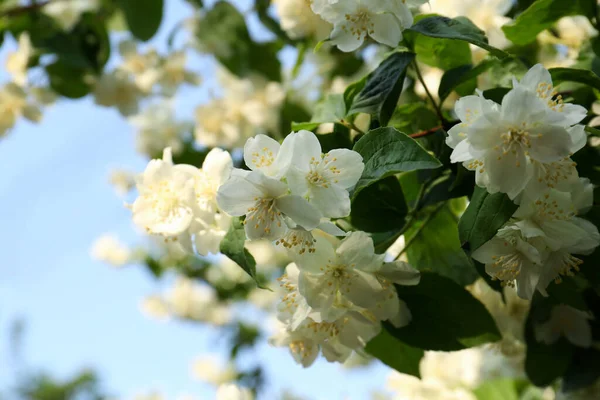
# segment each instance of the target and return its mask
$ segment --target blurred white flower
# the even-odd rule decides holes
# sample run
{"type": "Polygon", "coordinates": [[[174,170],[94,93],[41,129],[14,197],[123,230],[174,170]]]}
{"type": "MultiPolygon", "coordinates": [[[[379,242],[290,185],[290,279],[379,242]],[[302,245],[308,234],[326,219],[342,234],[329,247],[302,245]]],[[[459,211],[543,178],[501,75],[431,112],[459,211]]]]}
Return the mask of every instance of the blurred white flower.
{"type": "Polygon", "coordinates": [[[279,246],[274,245],[272,242],[265,240],[259,240],[257,241],[246,241],[245,246],[255,259],[257,266],[257,270],[263,273],[270,273],[276,270],[279,266],[289,264],[289,258],[286,251],[279,246]]]}
{"type": "Polygon", "coordinates": [[[63,29],[68,31],[72,29],[79,20],[83,13],[96,10],[99,6],[99,2],[96,0],[70,0],[66,1],[51,1],[42,8],[43,12],[56,19],[63,29]]]}
{"type": "Polygon", "coordinates": [[[165,301],[160,296],[156,295],[152,295],[144,298],[141,303],[140,306],[142,313],[148,317],[159,320],[167,320],[170,314],[168,307],[165,301]]]}
{"type": "Polygon", "coordinates": [[[36,123],[40,121],[42,117],[41,109],[28,98],[28,94],[20,87],[14,83],[6,83],[0,90],[0,137],[7,133],[15,124],[17,120],[21,116],[30,121],[36,123]]]}
{"type": "Polygon", "coordinates": [[[30,58],[33,54],[34,49],[33,49],[29,35],[26,31],[19,35],[17,51],[9,53],[6,62],[6,69],[11,75],[13,81],[20,86],[25,86],[27,83],[27,77],[28,63],[30,58]]]}
{"type": "Polygon", "coordinates": [[[161,60],[161,63],[159,68],[158,83],[161,87],[164,95],[169,96],[173,96],[181,84],[185,83],[197,86],[201,83],[200,76],[194,72],[190,71],[186,69],[186,53],[182,51],[178,51],[170,54],[161,60]]]}
{"type": "Polygon", "coordinates": [[[181,277],[176,280],[174,286],[165,294],[165,301],[171,314],[183,319],[187,319],[209,323],[218,326],[227,324],[232,319],[231,310],[224,303],[220,303],[216,296],[215,290],[210,286],[196,283],[190,279],[181,277]]]}
{"type": "Polygon", "coordinates": [[[116,169],[110,172],[109,181],[112,186],[117,194],[122,197],[126,195],[135,187],[136,181],[136,174],[132,172],[126,170],[120,169],[116,169]]]}
{"type": "Polygon", "coordinates": [[[101,76],[95,83],[93,92],[96,104],[108,107],[116,107],[123,116],[130,116],[137,113],[139,108],[139,102],[143,94],[135,83],[128,74],[123,71],[115,70],[101,76]]]}
{"type": "Polygon", "coordinates": [[[317,40],[325,39],[331,30],[331,25],[314,13],[310,7],[312,0],[274,0],[275,9],[280,18],[280,23],[282,28],[288,35],[291,39],[298,39],[306,37],[312,37],[317,40]]]}
{"type": "Polygon", "coordinates": [[[122,266],[132,261],[132,252],[128,247],[118,240],[117,236],[110,234],[104,234],[95,241],[92,247],[91,254],[94,259],[104,262],[116,267],[122,266]]]}
{"type": "Polygon", "coordinates": [[[577,346],[585,348],[592,346],[592,329],[589,321],[594,318],[590,314],[566,305],[561,304],[553,307],[551,313],[550,318],[544,322],[539,322],[534,324],[534,332],[537,341],[549,345],[557,341],[561,336],[566,338],[570,342],[577,346]]]}
{"type": "Polygon", "coordinates": [[[160,59],[157,53],[154,49],[150,48],[147,52],[143,53],[139,52],[135,41],[131,40],[125,40],[119,43],[119,52],[123,60],[118,69],[126,72],[132,75],[136,84],[142,92],[149,93],[153,86],[158,80],[160,76],[158,65],[160,59]]]}
{"type": "Polygon", "coordinates": [[[235,380],[238,374],[234,365],[230,362],[224,363],[215,355],[204,355],[194,360],[191,366],[191,374],[195,379],[217,386],[222,385],[235,380]]]}
{"type": "Polygon", "coordinates": [[[222,286],[234,286],[235,284],[247,282],[252,278],[237,264],[233,261],[226,257],[220,257],[217,262],[213,263],[209,268],[207,272],[206,278],[210,283],[222,286]]]}
{"type": "Polygon", "coordinates": [[[226,385],[221,385],[218,389],[216,395],[216,400],[251,400],[254,398],[248,388],[242,388],[236,385],[232,384],[228,384],[226,385]]]}

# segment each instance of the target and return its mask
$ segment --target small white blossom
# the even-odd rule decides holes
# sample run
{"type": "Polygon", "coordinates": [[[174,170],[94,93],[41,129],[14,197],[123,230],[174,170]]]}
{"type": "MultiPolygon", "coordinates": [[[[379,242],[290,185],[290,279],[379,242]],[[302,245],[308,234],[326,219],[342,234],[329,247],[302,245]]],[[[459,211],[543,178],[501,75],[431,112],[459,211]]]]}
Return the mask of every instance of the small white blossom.
{"type": "MultiPolygon", "coordinates": [[[[282,148],[292,148],[291,163],[285,175],[292,193],[305,197],[312,204],[322,212],[323,216],[331,218],[341,218],[350,215],[350,201],[349,192],[355,185],[362,174],[364,167],[362,156],[354,151],[346,149],[335,149],[323,155],[320,143],[314,133],[307,131],[300,131],[296,133],[292,133],[285,138],[282,148]]],[[[288,159],[288,151],[282,151],[288,159]]]]}
{"type": "Polygon", "coordinates": [[[359,0],[332,1],[327,0],[314,0],[311,6],[313,11],[326,21],[334,25],[330,37],[331,43],[337,46],[341,51],[350,52],[360,47],[368,36],[376,41],[395,48],[402,39],[402,31],[412,25],[413,17],[409,7],[423,4],[427,0],[413,0],[407,4],[405,1],[387,0],[373,0],[369,1],[359,0]]]}
{"type": "Polygon", "coordinates": [[[18,118],[23,117],[28,120],[36,123],[40,121],[42,117],[41,111],[37,105],[30,101],[27,94],[24,89],[13,83],[6,83],[0,90],[0,137],[7,133],[15,124],[18,118]]]}
{"type": "Polygon", "coordinates": [[[92,257],[97,260],[110,264],[116,267],[122,266],[132,261],[132,252],[127,246],[120,242],[116,236],[109,234],[105,234],[98,238],[94,243],[91,252],[92,257]]]}
{"type": "Polygon", "coordinates": [[[142,92],[128,74],[123,71],[116,70],[109,73],[105,73],[95,83],[93,92],[96,104],[108,107],[116,107],[123,116],[130,116],[137,113],[139,108],[139,102],[142,96],[142,92]]]}
{"type": "Polygon", "coordinates": [[[179,87],[184,83],[190,84],[196,86],[200,84],[201,80],[199,76],[195,73],[186,69],[186,53],[182,51],[173,52],[163,59],[159,69],[158,83],[161,87],[163,92],[166,96],[173,96],[179,87]]]}
{"type": "Polygon", "coordinates": [[[236,385],[232,384],[227,384],[219,387],[216,394],[216,400],[252,400],[253,397],[249,389],[240,387],[236,385]]]}
{"type": "Polygon", "coordinates": [[[295,223],[307,229],[313,229],[319,224],[321,216],[319,211],[305,199],[299,196],[288,194],[287,186],[283,182],[267,176],[260,171],[242,171],[232,174],[231,178],[220,187],[217,194],[217,203],[224,212],[232,216],[247,216],[244,223],[246,235],[249,240],[266,239],[275,241],[283,237],[288,232],[285,217],[289,218],[295,223]]]}
{"type": "Polygon", "coordinates": [[[534,332],[537,341],[549,345],[555,342],[562,336],[575,345],[581,347],[587,348],[591,346],[592,342],[592,332],[589,320],[593,319],[588,313],[563,304],[553,306],[550,317],[546,322],[539,322],[534,324],[534,332]]]}
{"type": "Polygon", "coordinates": [[[20,86],[25,86],[28,80],[27,77],[28,63],[34,52],[28,32],[24,32],[19,35],[17,51],[10,53],[7,58],[6,63],[6,69],[11,75],[14,82],[20,86]]]}
{"type": "Polygon", "coordinates": [[[153,48],[144,53],[139,53],[136,43],[132,40],[125,40],[119,43],[119,52],[123,60],[118,68],[132,75],[136,84],[142,92],[149,93],[154,85],[158,80],[160,76],[158,65],[160,59],[157,53],[153,48]]]}
{"type": "Polygon", "coordinates": [[[236,379],[237,373],[235,366],[231,363],[223,363],[216,355],[204,355],[197,358],[192,364],[191,369],[193,377],[201,381],[217,386],[225,384],[233,381],[236,379]]]}
{"type": "Polygon", "coordinates": [[[43,12],[56,19],[57,21],[65,31],[71,30],[77,23],[83,13],[96,10],[99,6],[99,2],[96,0],[70,0],[66,1],[51,1],[42,8],[43,12]]]}
{"type": "Polygon", "coordinates": [[[185,278],[178,278],[171,290],[165,295],[164,299],[170,314],[179,318],[205,322],[217,326],[221,326],[230,322],[232,317],[230,308],[224,303],[219,302],[214,289],[207,285],[200,285],[189,279],[185,278]]]}

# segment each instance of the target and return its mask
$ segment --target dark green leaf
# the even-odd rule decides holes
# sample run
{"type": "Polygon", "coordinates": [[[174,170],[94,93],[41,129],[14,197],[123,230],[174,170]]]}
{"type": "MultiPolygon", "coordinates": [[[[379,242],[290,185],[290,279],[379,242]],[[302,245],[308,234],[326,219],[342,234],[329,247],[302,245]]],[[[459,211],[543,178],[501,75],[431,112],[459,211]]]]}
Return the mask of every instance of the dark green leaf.
{"type": "Polygon", "coordinates": [[[571,363],[565,373],[563,379],[563,384],[562,389],[566,392],[582,389],[593,384],[600,376],[600,351],[592,348],[590,349],[577,349],[574,355],[571,363]]]}
{"type": "Polygon", "coordinates": [[[552,77],[554,85],[557,85],[562,82],[566,82],[566,81],[579,83],[587,85],[599,90],[600,90],[600,78],[592,72],[588,70],[569,68],[553,68],[549,70],[552,77]]]}
{"type": "Polygon", "coordinates": [[[439,119],[435,112],[429,108],[423,103],[411,103],[409,104],[404,104],[397,107],[389,123],[390,126],[400,131],[410,134],[431,129],[439,125],[439,119]]]}
{"type": "Polygon", "coordinates": [[[507,38],[517,45],[524,45],[536,40],[537,35],[544,30],[549,28],[562,17],[574,15],[586,15],[591,18],[595,18],[595,5],[592,0],[538,0],[517,17],[515,21],[507,25],[502,28],[507,38]]]}
{"type": "Polygon", "coordinates": [[[427,350],[454,351],[498,340],[501,336],[492,317],[484,306],[467,291],[462,287],[451,280],[433,273],[422,272],[420,284],[413,286],[396,286],[399,298],[406,302],[412,314],[412,320],[408,325],[402,328],[396,328],[385,322],[386,329],[394,336],[406,344],[427,350]]]}
{"type": "Polygon", "coordinates": [[[490,380],[485,382],[475,389],[473,392],[478,400],[519,400],[520,398],[518,388],[518,382],[512,379],[503,378],[505,379],[490,380]]]}
{"type": "Polygon", "coordinates": [[[355,144],[354,149],[362,156],[365,167],[363,174],[356,186],[354,195],[364,188],[376,181],[400,172],[422,169],[431,169],[440,167],[441,163],[425,150],[413,139],[391,127],[387,127],[370,131],[355,144]]]}
{"type": "Polygon", "coordinates": [[[415,54],[406,52],[396,52],[391,55],[382,62],[367,78],[364,87],[354,98],[347,115],[352,115],[358,113],[368,113],[378,120],[381,126],[386,126],[396,107],[403,85],[407,67],[414,60],[415,54]]]}
{"type": "Polygon", "coordinates": [[[484,61],[474,68],[470,64],[461,66],[448,71],[444,74],[441,80],[438,92],[441,103],[455,90],[461,95],[467,95],[472,93],[477,86],[477,82],[476,78],[496,64],[496,60],[491,59],[491,60],[484,61]]]}
{"type": "Polygon", "coordinates": [[[488,41],[483,31],[476,27],[471,21],[464,17],[459,17],[452,19],[446,17],[436,16],[422,19],[408,30],[417,32],[423,35],[431,37],[465,41],[487,50],[492,54],[500,58],[506,58],[510,56],[509,54],[488,44],[488,41]]]}
{"type": "Polygon", "coordinates": [[[244,246],[246,238],[243,222],[238,218],[234,218],[230,227],[227,233],[221,242],[220,247],[220,252],[235,262],[256,281],[257,284],[260,288],[260,284],[257,279],[256,270],[256,263],[254,258],[244,246]]]}
{"type": "Polygon", "coordinates": [[[471,284],[477,279],[478,275],[470,260],[461,248],[458,237],[456,216],[445,206],[427,221],[427,225],[421,228],[423,221],[419,221],[409,230],[405,234],[406,241],[412,241],[407,251],[408,261],[421,271],[428,271],[436,273],[452,280],[462,286],[471,284]],[[415,238],[415,231],[419,232],[415,238]]]}
{"type": "Polygon", "coordinates": [[[75,67],[65,64],[60,61],[54,63],[47,66],[46,68],[50,81],[50,87],[59,94],[66,97],[75,99],[83,97],[91,91],[91,86],[86,81],[85,77],[87,73],[87,70],[75,67]]]}
{"type": "Polygon", "coordinates": [[[281,45],[274,43],[255,43],[249,35],[244,16],[232,5],[225,1],[218,1],[198,22],[197,31],[197,37],[205,51],[212,53],[218,60],[222,64],[233,73],[242,77],[247,76],[254,72],[260,73],[269,79],[275,81],[281,81],[280,63],[276,55],[281,45]]]}
{"type": "Polygon", "coordinates": [[[392,175],[371,185],[360,192],[352,201],[351,217],[351,221],[354,227],[367,232],[384,232],[401,229],[405,223],[405,218],[408,212],[407,206],[404,200],[402,189],[397,178],[392,175]]]}
{"type": "Polygon", "coordinates": [[[366,352],[378,359],[388,366],[401,373],[408,374],[420,378],[419,364],[424,355],[424,350],[409,346],[403,343],[392,336],[383,329],[381,333],[370,341],[365,348],[366,352]]]}
{"type": "Polygon", "coordinates": [[[343,148],[352,149],[353,145],[350,135],[350,130],[346,127],[342,125],[338,124],[334,124],[334,129],[332,133],[322,134],[316,135],[319,142],[321,144],[322,152],[326,153],[334,149],[343,148]]]}
{"type": "Polygon", "coordinates": [[[127,24],[132,34],[139,40],[146,41],[152,38],[158,30],[162,21],[164,4],[162,0],[118,0],[120,6],[124,13],[127,24]]]}
{"type": "Polygon", "coordinates": [[[501,104],[504,97],[511,89],[499,87],[500,88],[495,88],[483,91],[483,97],[487,99],[491,100],[499,104],[501,104]]]}
{"type": "Polygon", "coordinates": [[[509,220],[516,210],[519,207],[511,201],[506,194],[500,193],[490,194],[484,189],[477,186],[474,192],[470,202],[458,225],[460,241],[466,247],[468,242],[468,250],[472,252],[494,237],[499,229],[509,220]]]}

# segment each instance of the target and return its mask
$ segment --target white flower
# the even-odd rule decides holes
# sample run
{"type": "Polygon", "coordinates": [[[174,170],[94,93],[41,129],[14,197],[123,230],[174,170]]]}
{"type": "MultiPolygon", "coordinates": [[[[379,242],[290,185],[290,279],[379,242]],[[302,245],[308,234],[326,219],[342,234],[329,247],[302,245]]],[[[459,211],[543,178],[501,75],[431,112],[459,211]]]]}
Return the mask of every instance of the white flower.
{"type": "Polygon", "coordinates": [[[82,14],[86,12],[96,10],[99,5],[97,0],[70,0],[68,1],[53,1],[46,5],[42,8],[43,12],[56,19],[64,30],[68,31],[72,29],[79,20],[82,14]]]}
{"type": "Polygon", "coordinates": [[[33,53],[34,52],[28,32],[24,32],[19,35],[17,51],[10,53],[7,58],[6,63],[6,69],[11,75],[14,82],[20,86],[25,86],[27,83],[27,73],[29,60],[33,53]]]}
{"type": "Polygon", "coordinates": [[[575,51],[571,56],[575,58],[582,45],[592,38],[598,35],[598,33],[587,17],[581,16],[574,16],[570,17],[564,17],[558,20],[556,27],[561,44],[568,46],[571,51],[575,51]]]}
{"type": "Polygon", "coordinates": [[[104,74],[94,83],[94,95],[96,104],[108,107],[116,107],[123,116],[129,116],[137,113],[139,107],[138,103],[143,94],[138,87],[128,74],[123,71],[116,70],[109,73],[104,74]]]}
{"type": "Polygon", "coordinates": [[[131,261],[132,253],[130,249],[127,246],[120,242],[116,236],[109,234],[105,234],[98,238],[94,243],[91,252],[92,257],[97,260],[110,264],[117,267],[125,265],[131,261]]]}
{"type": "Polygon", "coordinates": [[[177,237],[188,229],[194,217],[196,205],[196,197],[194,187],[194,176],[186,170],[173,166],[170,149],[166,148],[162,159],[151,160],[142,175],[138,178],[137,187],[139,195],[132,206],[133,218],[134,223],[148,232],[154,234],[158,234],[168,237],[177,237]]]}
{"type": "Polygon", "coordinates": [[[169,315],[169,311],[168,306],[163,298],[157,295],[145,297],[140,305],[141,310],[146,316],[160,320],[164,320],[168,319],[169,315]]]}
{"type": "Polygon", "coordinates": [[[318,40],[325,39],[331,29],[331,25],[323,20],[311,10],[310,0],[275,0],[274,3],[276,11],[280,18],[280,23],[282,28],[288,35],[291,39],[297,39],[312,36],[318,40]]]}
{"type": "Polygon", "coordinates": [[[23,117],[32,122],[39,122],[42,117],[39,107],[30,101],[26,92],[20,87],[13,83],[7,83],[0,90],[0,137],[7,133],[14,125],[19,117],[23,116],[23,117]]]}
{"type": "Polygon", "coordinates": [[[534,329],[535,337],[538,342],[542,342],[549,345],[555,342],[562,336],[577,346],[586,348],[591,346],[592,342],[592,333],[589,320],[593,319],[588,313],[563,304],[553,306],[549,320],[542,323],[534,323],[534,329]]]}
{"type": "Polygon", "coordinates": [[[211,355],[204,355],[193,361],[191,368],[193,377],[204,382],[217,386],[225,384],[236,380],[237,372],[234,365],[230,362],[226,363],[221,362],[217,356],[211,355]]]}
{"type": "Polygon", "coordinates": [[[221,210],[232,216],[247,216],[244,223],[246,235],[249,240],[266,239],[275,241],[283,237],[288,229],[284,217],[289,217],[293,222],[307,229],[313,229],[319,224],[321,216],[318,210],[311,205],[302,197],[288,194],[287,186],[278,180],[268,177],[259,171],[248,172],[239,170],[242,172],[232,174],[231,178],[220,187],[217,194],[217,202],[221,210]]]}
{"type": "Polygon", "coordinates": [[[285,175],[291,161],[292,152],[301,149],[294,149],[293,143],[287,143],[284,139],[284,145],[280,146],[279,142],[265,135],[260,134],[247,140],[244,146],[244,159],[245,163],[250,170],[262,172],[267,176],[279,179],[285,175]]]}
{"type": "Polygon", "coordinates": [[[335,320],[355,307],[366,309],[372,312],[381,319],[396,319],[400,325],[405,325],[411,319],[408,310],[398,299],[391,282],[408,285],[417,284],[420,278],[419,272],[402,262],[384,263],[384,255],[375,255],[372,239],[363,232],[353,232],[342,241],[332,240],[334,244],[323,238],[317,238],[314,252],[299,255],[295,260],[300,270],[299,281],[299,290],[309,306],[319,312],[324,320],[329,321],[335,320]],[[391,294],[394,295],[391,302],[387,302],[391,294]],[[402,313],[399,317],[394,313],[402,313]]]}
{"type": "MultiPolygon", "coordinates": [[[[335,149],[326,154],[322,153],[321,145],[314,133],[307,131],[302,131],[286,136],[281,148],[292,148],[291,165],[287,170],[286,177],[292,193],[305,197],[326,217],[333,218],[339,218],[348,216],[350,212],[350,199],[348,191],[352,189],[362,174],[364,167],[361,155],[354,151],[346,149],[335,149]]],[[[288,159],[287,151],[283,151],[288,159]]]]}
{"type": "Polygon", "coordinates": [[[216,400],[251,400],[254,398],[248,388],[240,388],[239,386],[232,384],[223,385],[218,388],[216,395],[216,400]]]}
{"type": "Polygon", "coordinates": [[[165,147],[171,147],[173,154],[179,154],[183,149],[185,136],[191,132],[191,124],[185,122],[177,121],[175,117],[172,104],[167,102],[163,102],[154,104],[146,108],[142,113],[129,118],[129,121],[137,128],[136,143],[137,150],[141,153],[153,157],[162,152],[165,147]]]}
{"type": "Polygon", "coordinates": [[[170,53],[163,61],[159,69],[158,83],[161,87],[165,95],[170,96],[174,95],[181,84],[186,83],[193,85],[200,85],[200,77],[195,73],[186,69],[186,53],[182,51],[170,53]]]}
{"type": "Polygon", "coordinates": [[[422,380],[410,375],[393,372],[388,379],[388,386],[398,397],[393,398],[397,400],[427,400],[431,399],[442,400],[476,400],[475,394],[463,388],[454,388],[446,386],[442,382],[432,379],[427,380],[423,379],[422,380]]]}
{"type": "Polygon", "coordinates": [[[132,75],[136,84],[143,93],[148,93],[160,77],[160,73],[158,69],[159,56],[154,49],[150,49],[145,53],[138,52],[136,43],[132,40],[125,40],[119,43],[119,52],[123,60],[118,68],[132,75]]]}
{"type": "Polygon", "coordinates": [[[219,302],[216,296],[215,290],[211,286],[197,284],[192,280],[185,278],[178,278],[173,287],[166,295],[165,300],[170,313],[175,315],[180,318],[206,322],[217,326],[221,326],[230,322],[232,317],[231,312],[227,305],[219,302]]]}
{"type": "Polygon", "coordinates": [[[505,16],[511,8],[513,4],[513,0],[430,0],[428,5],[421,6],[422,13],[436,13],[448,17],[453,18],[461,16],[469,18],[476,26],[485,31],[491,45],[495,47],[504,48],[510,45],[501,28],[501,27],[511,20],[505,16]]]}
{"type": "Polygon", "coordinates": [[[313,11],[326,21],[334,25],[333,30],[330,35],[331,43],[338,46],[341,51],[350,52],[359,48],[368,36],[376,41],[395,48],[402,39],[402,31],[412,25],[413,17],[408,7],[425,3],[425,1],[414,0],[407,4],[403,1],[387,0],[373,0],[369,1],[359,0],[332,1],[327,0],[313,0],[312,5],[313,11]]]}
{"type": "Polygon", "coordinates": [[[451,154],[451,162],[462,162],[465,167],[476,172],[476,183],[491,193],[504,192],[513,200],[521,194],[534,175],[539,176],[535,171],[536,163],[547,165],[565,160],[579,146],[578,141],[581,130],[579,126],[566,127],[560,113],[549,108],[535,93],[518,86],[505,96],[501,106],[491,101],[478,96],[469,96],[461,98],[456,104],[455,110],[462,122],[449,130],[446,143],[455,150],[451,154]]]}
{"type": "Polygon", "coordinates": [[[123,196],[127,195],[135,186],[135,174],[131,172],[125,170],[119,169],[114,169],[110,174],[109,181],[118,195],[123,196]]]}
{"type": "Polygon", "coordinates": [[[517,292],[520,297],[526,299],[531,299],[538,284],[542,268],[542,263],[545,256],[545,247],[542,239],[544,235],[543,231],[535,226],[525,225],[518,226],[512,223],[500,229],[497,235],[478,249],[473,252],[472,257],[476,260],[485,264],[487,273],[494,278],[509,286],[516,284],[517,292]]]}

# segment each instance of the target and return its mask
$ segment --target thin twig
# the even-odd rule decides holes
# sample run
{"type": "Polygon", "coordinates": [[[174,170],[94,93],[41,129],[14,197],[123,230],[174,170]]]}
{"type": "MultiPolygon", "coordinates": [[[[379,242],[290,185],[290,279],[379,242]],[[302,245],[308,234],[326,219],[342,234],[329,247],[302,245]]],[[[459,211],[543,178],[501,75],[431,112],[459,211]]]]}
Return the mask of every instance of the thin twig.
{"type": "Polygon", "coordinates": [[[359,128],[352,122],[344,120],[341,120],[339,123],[350,129],[354,130],[358,132],[363,135],[366,134],[364,131],[359,128]]]}
{"type": "Polygon", "coordinates": [[[433,96],[429,90],[425,82],[420,70],[416,61],[414,61],[413,66],[416,73],[418,79],[424,88],[425,91],[435,110],[440,122],[444,123],[445,121],[441,108],[438,104],[433,96]]]}
{"type": "Polygon", "coordinates": [[[443,127],[444,126],[441,125],[437,126],[428,130],[422,131],[408,135],[414,139],[424,137],[435,133],[439,130],[443,128],[443,127]]]}

